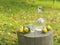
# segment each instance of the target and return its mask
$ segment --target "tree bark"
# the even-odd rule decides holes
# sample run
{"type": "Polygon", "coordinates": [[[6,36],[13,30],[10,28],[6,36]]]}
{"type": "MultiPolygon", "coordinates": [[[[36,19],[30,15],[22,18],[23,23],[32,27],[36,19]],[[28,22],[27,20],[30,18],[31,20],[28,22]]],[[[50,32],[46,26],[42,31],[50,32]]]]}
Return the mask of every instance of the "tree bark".
{"type": "Polygon", "coordinates": [[[18,32],[17,33],[18,37],[18,41],[19,45],[53,45],[53,35],[52,31],[48,31],[47,33],[37,32],[31,32],[27,34],[22,34],[18,32]]]}

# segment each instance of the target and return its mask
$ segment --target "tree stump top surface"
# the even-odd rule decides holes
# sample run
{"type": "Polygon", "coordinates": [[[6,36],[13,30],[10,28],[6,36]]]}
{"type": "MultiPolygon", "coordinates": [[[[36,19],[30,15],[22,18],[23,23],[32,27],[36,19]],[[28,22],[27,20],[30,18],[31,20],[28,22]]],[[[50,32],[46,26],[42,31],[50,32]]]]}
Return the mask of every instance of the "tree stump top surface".
{"type": "Polygon", "coordinates": [[[37,37],[45,37],[51,34],[52,34],[52,30],[48,31],[47,33],[37,32],[38,31],[34,32],[30,32],[26,34],[23,34],[19,33],[19,35],[26,37],[34,38],[37,37]]]}

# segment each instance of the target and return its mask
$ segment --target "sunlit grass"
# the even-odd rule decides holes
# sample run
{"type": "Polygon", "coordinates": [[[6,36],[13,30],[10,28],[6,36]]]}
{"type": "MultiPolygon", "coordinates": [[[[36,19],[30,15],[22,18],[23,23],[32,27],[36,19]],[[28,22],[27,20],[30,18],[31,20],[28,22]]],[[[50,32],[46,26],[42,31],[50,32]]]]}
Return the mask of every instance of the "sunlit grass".
{"type": "MultiPolygon", "coordinates": [[[[13,45],[17,45],[17,41],[18,43],[17,39],[16,30],[19,26],[31,23],[37,19],[38,18],[42,17],[46,20],[46,24],[49,25],[51,25],[53,29],[54,33],[54,36],[56,33],[56,37],[53,37],[57,39],[55,39],[56,43],[55,41],[54,45],[59,45],[58,40],[59,37],[60,39],[59,35],[60,37],[60,32],[59,34],[60,30],[59,32],[60,28],[60,10],[55,10],[51,8],[52,6],[52,2],[38,2],[38,0],[35,4],[33,3],[19,2],[19,0],[14,2],[14,1],[11,0],[10,3],[9,0],[7,0],[8,2],[7,2],[3,0],[2,0],[0,4],[0,45],[10,45],[8,44],[13,45]],[[44,11],[42,13],[38,15],[37,10],[37,9],[39,5],[40,5],[44,7],[44,11]],[[46,4],[45,5],[45,3],[46,3],[46,4]],[[56,40],[57,40],[57,41],[56,42],[56,40]]],[[[60,4],[56,2],[55,5],[58,5],[54,7],[59,8],[60,8],[58,4],[60,4]]]]}

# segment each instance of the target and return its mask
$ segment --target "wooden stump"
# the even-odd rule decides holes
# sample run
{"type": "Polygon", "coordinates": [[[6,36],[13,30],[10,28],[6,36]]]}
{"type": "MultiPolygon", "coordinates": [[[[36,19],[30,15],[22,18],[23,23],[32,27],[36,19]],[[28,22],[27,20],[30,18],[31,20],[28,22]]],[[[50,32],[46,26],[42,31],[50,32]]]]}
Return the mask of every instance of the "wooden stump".
{"type": "Polygon", "coordinates": [[[53,45],[53,35],[52,31],[48,31],[47,33],[37,32],[31,32],[27,34],[22,34],[18,32],[17,33],[18,37],[18,41],[19,45],[53,45]]]}

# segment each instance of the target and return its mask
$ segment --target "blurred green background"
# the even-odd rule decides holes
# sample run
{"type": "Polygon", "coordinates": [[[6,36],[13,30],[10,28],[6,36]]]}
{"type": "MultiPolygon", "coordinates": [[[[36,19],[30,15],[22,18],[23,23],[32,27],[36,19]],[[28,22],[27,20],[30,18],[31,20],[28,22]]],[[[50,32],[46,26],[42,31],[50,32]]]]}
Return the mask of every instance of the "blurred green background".
{"type": "Polygon", "coordinates": [[[54,38],[54,45],[60,45],[60,0],[0,0],[0,45],[18,45],[18,41],[17,37],[16,30],[19,26],[26,24],[33,23],[33,21],[40,17],[44,18],[46,20],[46,24],[49,25],[51,25],[53,29],[54,34],[53,32],[54,36],[53,34],[54,38]],[[42,8],[43,10],[41,14],[39,16],[37,11],[38,7],[39,6],[44,7],[42,8]]]}

